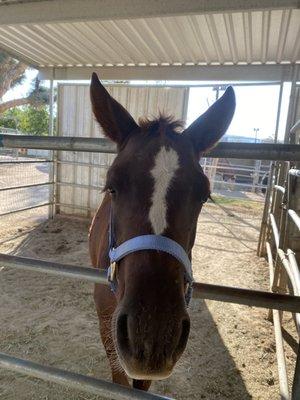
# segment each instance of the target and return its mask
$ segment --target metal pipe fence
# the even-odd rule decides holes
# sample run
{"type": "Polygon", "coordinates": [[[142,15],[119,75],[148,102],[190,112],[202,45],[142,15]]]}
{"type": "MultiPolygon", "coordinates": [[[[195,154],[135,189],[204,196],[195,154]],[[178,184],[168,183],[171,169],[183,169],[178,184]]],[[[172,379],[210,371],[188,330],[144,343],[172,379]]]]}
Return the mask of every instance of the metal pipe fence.
{"type": "Polygon", "coordinates": [[[39,156],[30,156],[17,149],[16,154],[3,154],[0,147],[0,212],[0,216],[9,216],[6,223],[13,218],[20,212],[28,212],[24,215],[35,217],[39,214],[46,216],[47,211],[45,207],[52,207],[52,201],[50,193],[54,184],[49,173],[53,161],[39,156]],[[39,208],[39,212],[31,212],[31,210],[39,208]],[[40,208],[42,204],[44,208],[40,208]]]}
{"type": "MultiPolygon", "coordinates": [[[[267,198],[270,203],[265,207],[263,219],[268,215],[269,224],[266,228],[262,223],[262,230],[266,230],[266,234],[261,234],[258,253],[262,254],[262,248],[265,247],[270,271],[270,291],[278,293],[286,293],[290,291],[295,295],[300,295],[300,271],[294,252],[289,248],[290,234],[290,226],[289,221],[291,220],[300,233],[300,218],[297,212],[292,209],[293,202],[292,201],[295,196],[295,183],[292,185],[291,179],[296,179],[300,177],[300,171],[290,167],[290,163],[277,163],[276,167],[270,175],[270,181],[267,198]]],[[[299,372],[299,351],[298,353],[291,396],[289,391],[282,332],[282,319],[279,312],[274,309],[272,310],[275,336],[281,399],[291,400],[299,400],[300,386],[300,378],[296,376],[299,372]]],[[[300,336],[300,314],[299,312],[294,315],[295,326],[300,336]]]]}
{"type": "Polygon", "coordinates": [[[45,159],[41,160],[42,159],[38,160],[26,160],[22,159],[24,160],[16,160],[4,161],[0,161],[0,166],[3,165],[23,164],[29,164],[52,163],[52,160],[45,159]]]}
{"type": "Polygon", "coordinates": [[[21,212],[26,211],[27,211],[43,207],[50,206],[54,203],[48,202],[44,202],[46,203],[43,203],[31,206],[20,208],[16,210],[8,211],[0,214],[0,217],[10,215],[21,212]]]}
{"type": "MultiPolygon", "coordinates": [[[[99,138],[60,137],[49,136],[45,137],[41,136],[10,135],[0,134],[0,147],[15,148],[55,150],[73,151],[111,153],[116,153],[116,148],[115,144],[107,139],[99,138]]],[[[229,158],[263,160],[281,160],[300,161],[300,145],[261,143],[257,144],[247,143],[234,143],[220,142],[219,144],[204,155],[215,158],[229,158]]]]}
{"type": "MultiPolygon", "coordinates": [[[[195,282],[193,286],[193,298],[198,298],[239,304],[258,307],[273,308],[280,310],[294,312],[300,312],[300,296],[292,296],[247,289],[202,283],[195,282]]],[[[106,271],[88,267],[81,267],[70,265],[50,262],[34,259],[9,255],[0,253],[0,265],[6,267],[27,270],[44,273],[51,275],[60,276],[108,285],[107,276],[106,271]]]]}
{"type": "MultiPolygon", "coordinates": [[[[282,339],[279,310],[295,313],[300,313],[300,296],[298,291],[296,296],[282,293],[275,293],[200,283],[195,283],[193,297],[273,309],[273,314],[276,320],[275,329],[279,351],[278,360],[281,369],[280,376],[287,373],[282,366],[284,352],[280,343],[282,339]]],[[[50,367],[43,366],[2,354],[0,358],[0,367],[5,368],[43,379],[52,381],[99,394],[107,398],[113,397],[117,399],[167,399],[163,397],[122,387],[118,385],[50,367]]],[[[0,135],[0,147],[17,148],[29,148],[54,150],[114,153],[116,149],[114,144],[105,139],[62,137],[45,137],[10,135],[0,135]]],[[[289,160],[300,161],[300,145],[285,145],[236,143],[221,143],[209,152],[209,157],[221,158],[238,158],[274,160],[289,160]]],[[[82,279],[92,282],[107,284],[106,273],[92,268],[78,267],[7,255],[0,254],[0,266],[31,270],[76,279],[82,279]]],[[[270,217],[275,233],[276,250],[280,248],[281,240],[279,232],[281,233],[281,226],[275,230],[276,221],[275,217],[270,217]]],[[[290,269],[290,273],[294,278],[294,287],[299,288],[295,282],[299,277],[295,274],[296,262],[290,251],[288,260],[292,260],[293,265],[290,269]]],[[[299,391],[297,378],[295,380],[293,394],[299,391]]],[[[273,288],[278,269],[276,262],[272,286],[273,288]]],[[[50,203],[46,203],[31,207],[23,208],[23,210],[44,206],[50,203]]],[[[279,186],[283,187],[283,182],[277,182],[279,186]]],[[[294,394],[292,400],[296,400],[294,394]]]]}
{"type": "Polygon", "coordinates": [[[55,183],[53,182],[43,182],[41,183],[37,183],[25,185],[13,186],[3,187],[5,188],[0,188],[0,191],[7,191],[12,190],[25,189],[34,187],[38,187],[42,186],[51,185],[55,183]]]}
{"type": "MultiPolygon", "coordinates": [[[[283,339],[281,329],[280,316],[278,310],[272,310],[275,337],[276,349],[276,353],[278,368],[279,377],[280,395],[282,400],[289,400],[289,387],[288,382],[286,362],[285,357],[283,339]]],[[[269,265],[270,289],[272,289],[274,278],[274,270],[273,257],[271,247],[267,241],[266,245],[267,251],[267,257],[269,265]]]]}
{"type": "Polygon", "coordinates": [[[171,398],[150,393],[135,389],[131,389],[127,387],[103,380],[56,368],[39,364],[34,362],[14,357],[0,352],[0,368],[4,368],[8,370],[23,374],[44,380],[54,382],[72,388],[94,394],[109,399],[112,397],[117,400],[172,400],[171,398]]]}

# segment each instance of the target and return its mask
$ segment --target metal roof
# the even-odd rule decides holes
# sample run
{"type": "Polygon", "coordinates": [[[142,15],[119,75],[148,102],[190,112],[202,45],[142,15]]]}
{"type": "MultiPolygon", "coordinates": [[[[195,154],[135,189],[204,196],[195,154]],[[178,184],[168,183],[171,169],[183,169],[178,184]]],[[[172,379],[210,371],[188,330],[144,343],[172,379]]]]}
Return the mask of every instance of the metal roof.
{"type": "MultiPolygon", "coordinates": [[[[300,11],[297,7],[298,1],[271,1],[276,7],[267,7],[270,1],[253,1],[229,0],[225,3],[233,8],[223,13],[218,9],[216,0],[211,0],[212,8],[207,10],[200,7],[183,11],[178,0],[161,1],[168,4],[169,9],[153,11],[158,2],[140,0],[137,5],[145,5],[145,16],[136,17],[143,12],[132,8],[123,10],[114,16],[106,3],[110,3],[112,7],[133,5],[138,2],[125,0],[104,1],[89,0],[80,2],[71,0],[63,1],[54,0],[50,1],[37,1],[18,4],[7,1],[0,5],[0,46],[38,69],[47,68],[114,67],[153,67],[170,66],[174,67],[193,66],[284,64],[300,63],[300,11]],[[254,9],[246,9],[244,4],[252,4],[254,9]],[[101,12],[94,7],[102,5],[101,12]],[[92,4],[94,8],[94,19],[92,15],[93,8],[89,9],[92,4]]],[[[190,0],[187,6],[206,2],[190,0]]],[[[226,8],[224,0],[222,5],[226,8]]]]}

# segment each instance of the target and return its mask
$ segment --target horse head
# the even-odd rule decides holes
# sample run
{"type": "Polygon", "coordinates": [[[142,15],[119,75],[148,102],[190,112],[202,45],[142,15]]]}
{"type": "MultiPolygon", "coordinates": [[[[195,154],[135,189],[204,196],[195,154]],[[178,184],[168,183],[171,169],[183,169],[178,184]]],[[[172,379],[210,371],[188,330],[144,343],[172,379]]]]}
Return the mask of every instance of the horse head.
{"type": "MultiPolygon", "coordinates": [[[[208,179],[204,174],[199,162],[201,154],[214,146],[226,131],[231,121],[235,107],[235,98],[233,90],[230,86],[223,96],[185,130],[180,122],[161,115],[156,120],[140,120],[138,124],[132,117],[107,91],[100,82],[96,74],[93,74],[91,85],[91,99],[93,111],[106,136],[117,144],[117,156],[108,171],[105,190],[110,197],[114,239],[116,247],[133,238],[146,235],[164,236],[177,243],[190,259],[196,233],[197,220],[203,204],[208,199],[210,192],[208,179]]],[[[189,334],[190,324],[186,301],[187,281],[182,263],[167,251],[147,250],[131,252],[116,263],[115,276],[117,287],[115,293],[118,305],[115,310],[112,327],[112,336],[121,366],[130,377],[137,379],[162,379],[169,376],[185,348],[189,334]]]]}

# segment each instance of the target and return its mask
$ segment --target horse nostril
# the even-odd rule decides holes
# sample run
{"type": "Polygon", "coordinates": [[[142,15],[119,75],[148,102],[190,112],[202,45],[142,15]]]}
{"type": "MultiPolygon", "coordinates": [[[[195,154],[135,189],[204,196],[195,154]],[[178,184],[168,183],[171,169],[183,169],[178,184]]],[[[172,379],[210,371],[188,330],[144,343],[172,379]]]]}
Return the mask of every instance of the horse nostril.
{"type": "Polygon", "coordinates": [[[178,342],[177,349],[178,352],[182,352],[184,349],[186,345],[188,338],[190,330],[190,322],[189,318],[184,318],[182,321],[181,334],[178,342]]]}
{"type": "Polygon", "coordinates": [[[128,315],[126,314],[122,314],[118,316],[117,323],[117,337],[120,347],[124,348],[128,348],[129,346],[128,324],[128,315]]]}

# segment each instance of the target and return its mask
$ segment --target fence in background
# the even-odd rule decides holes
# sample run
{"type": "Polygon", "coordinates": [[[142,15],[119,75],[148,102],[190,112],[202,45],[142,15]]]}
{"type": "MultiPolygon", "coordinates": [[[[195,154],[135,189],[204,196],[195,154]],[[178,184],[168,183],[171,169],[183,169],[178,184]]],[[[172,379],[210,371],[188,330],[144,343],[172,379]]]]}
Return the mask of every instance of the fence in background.
{"type": "MultiPolygon", "coordinates": [[[[44,137],[12,135],[0,135],[0,140],[3,149],[23,149],[14,156],[0,156],[0,171],[6,171],[8,167],[15,180],[22,179],[13,184],[9,182],[0,183],[0,195],[1,199],[0,216],[6,214],[12,215],[15,211],[26,211],[47,206],[52,216],[55,209],[59,212],[68,209],[70,214],[74,209],[78,215],[88,216],[94,212],[101,200],[102,183],[94,184],[87,177],[101,173],[102,181],[109,163],[99,164],[96,157],[93,163],[79,162],[77,155],[75,160],[60,159],[56,157],[53,163],[48,159],[29,157],[25,154],[27,150],[33,148],[41,150],[70,151],[73,155],[86,153],[95,155],[102,151],[111,156],[115,153],[114,143],[102,138],[56,137],[44,137]],[[62,191],[61,187],[74,193],[78,192],[79,203],[74,202],[63,202],[62,191]],[[71,177],[62,177],[57,170],[62,167],[71,169],[71,177]],[[73,183],[72,175],[77,169],[77,177],[73,183]],[[32,192],[39,201],[32,203],[32,192]],[[80,202],[85,198],[85,203],[80,202]],[[94,196],[89,195],[93,192],[94,196]]],[[[262,181],[265,175],[266,164],[261,163],[258,170],[257,165],[257,160],[292,159],[300,159],[300,154],[289,145],[257,144],[241,143],[221,143],[208,154],[210,158],[204,158],[203,167],[213,183],[213,189],[216,194],[241,200],[247,200],[264,201],[264,185],[262,181]],[[241,160],[243,158],[252,161],[252,167],[246,167],[239,164],[233,163],[233,159],[241,160]],[[221,162],[217,165],[212,161],[217,159],[221,162]],[[225,166],[223,160],[227,160],[225,166]]],[[[0,176],[4,176],[3,172],[0,176]]]]}
{"type": "Polygon", "coordinates": [[[43,208],[45,216],[49,213],[45,206],[51,206],[52,201],[50,193],[53,185],[53,179],[50,172],[53,164],[51,160],[40,155],[36,155],[32,152],[30,153],[25,149],[14,149],[0,148],[0,217],[11,216],[22,211],[29,211],[43,208]]]}

